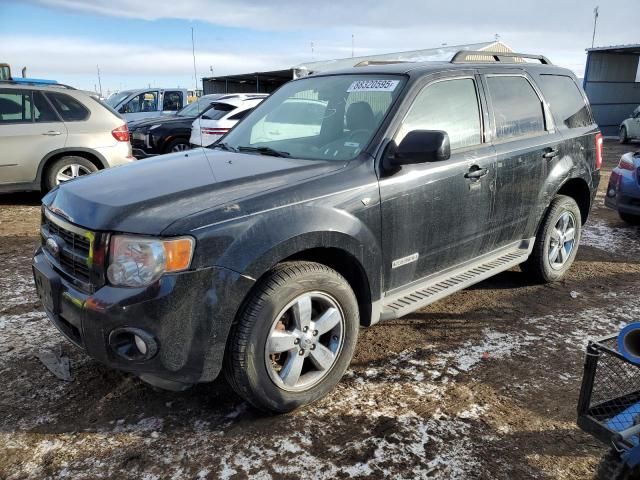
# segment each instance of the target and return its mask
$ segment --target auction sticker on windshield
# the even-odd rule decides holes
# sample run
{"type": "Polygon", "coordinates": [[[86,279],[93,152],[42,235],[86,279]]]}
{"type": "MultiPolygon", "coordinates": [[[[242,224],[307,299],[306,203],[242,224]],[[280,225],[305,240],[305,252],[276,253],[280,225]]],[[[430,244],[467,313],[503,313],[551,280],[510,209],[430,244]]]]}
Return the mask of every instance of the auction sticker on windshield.
{"type": "Polygon", "coordinates": [[[353,92],[368,91],[389,92],[394,91],[398,84],[400,80],[357,80],[359,81],[354,81],[348,89],[347,92],[353,92]]]}

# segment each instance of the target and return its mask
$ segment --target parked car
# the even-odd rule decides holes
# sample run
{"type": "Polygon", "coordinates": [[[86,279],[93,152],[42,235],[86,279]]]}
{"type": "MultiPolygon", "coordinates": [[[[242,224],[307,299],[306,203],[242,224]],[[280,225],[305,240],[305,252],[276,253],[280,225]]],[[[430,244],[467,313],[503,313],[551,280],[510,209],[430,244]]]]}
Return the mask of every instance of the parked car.
{"type": "Polygon", "coordinates": [[[191,148],[189,141],[190,139],[193,121],[207,111],[216,100],[224,96],[220,94],[211,94],[202,97],[196,101],[184,107],[173,115],[164,115],[152,118],[129,122],[129,126],[134,157],[141,158],[162,154],[187,150],[191,148]]]}
{"type": "Polygon", "coordinates": [[[133,159],[127,126],[119,115],[89,93],[58,85],[17,83],[10,81],[0,83],[0,149],[2,156],[0,163],[0,191],[49,190],[64,181],[110,167],[130,163],[133,159]]]}
{"type": "Polygon", "coordinates": [[[640,106],[638,106],[632,113],[630,118],[625,119],[620,125],[619,134],[619,139],[620,143],[625,144],[633,140],[640,140],[640,106]]]}
{"type": "Polygon", "coordinates": [[[634,152],[630,152],[622,155],[618,164],[612,171],[609,182],[605,198],[605,205],[610,208],[617,210],[622,220],[632,224],[640,224],[640,151],[634,152]]]}
{"type": "Polygon", "coordinates": [[[284,102],[276,109],[263,119],[256,126],[252,134],[251,142],[273,141],[314,136],[319,135],[323,119],[327,106],[327,102],[318,100],[301,98],[293,98],[284,102]]]}
{"type": "Polygon", "coordinates": [[[266,94],[230,94],[219,98],[200,116],[193,121],[190,139],[190,144],[194,146],[208,146],[218,140],[243,118],[265,98],[269,95],[266,94]]]}
{"type": "Polygon", "coordinates": [[[163,114],[171,114],[176,112],[186,105],[188,96],[186,89],[174,89],[152,88],[150,89],[143,89],[127,90],[115,93],[107,98],[106,103],[116,111],[123,115],[128,122],[154,117],[163,114]]]}
{"type": "MultiPolygon", "coordinates": [[[[525,56],[542,64],[512,62],[512,54],[495,55],[497,62],[473,63],[466,55],[484,56],[483,52],[464,51],[448,63],[406,63],[366,66],[309,76],[289,82],[266,99],[214,146],[163,156],[160,161],[140,162],[63,185],[43,198],[42,244],[33,258],[36,287],[49,318],[69,340],[106,365],[133,373],[152,385],[175,389],[214,380],[222,370],[235,390],[252,405],[268,411],[286,412],[325,396],[343,376],[354,352],[360,327],[407,315],[437,300],[517,265],[538,281],[551,282],[563,278],[573,262],[600,178],[602,138],[573,72],[553,66],[542,56],[525,56]],[[257,127],[286,103],[299,97],[325,103],[320,131],[297,138],[252,140],[257,127]],[[73,238],[77,247],[69,247],[66,238],[73,238]]],[[[298,116],[282,119],[286,125],[307,122],[298,116]]]]}

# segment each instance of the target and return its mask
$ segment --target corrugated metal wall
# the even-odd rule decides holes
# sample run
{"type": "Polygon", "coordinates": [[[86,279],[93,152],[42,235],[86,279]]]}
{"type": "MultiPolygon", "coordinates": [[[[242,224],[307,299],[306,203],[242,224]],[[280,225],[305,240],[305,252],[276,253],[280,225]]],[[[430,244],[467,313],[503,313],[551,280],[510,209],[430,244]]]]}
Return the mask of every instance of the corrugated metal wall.
{"type": "Polygon", "coordinates": [[[605,136],[617,136],[620,123],[630,116],[631,112],[640,104],[640,83],[636,81],[640,56],[636,54],[618,54],[603,52],[589,52],[588,56],[584,82],[584,88],[591,104],[595,119],[605,136]]]}

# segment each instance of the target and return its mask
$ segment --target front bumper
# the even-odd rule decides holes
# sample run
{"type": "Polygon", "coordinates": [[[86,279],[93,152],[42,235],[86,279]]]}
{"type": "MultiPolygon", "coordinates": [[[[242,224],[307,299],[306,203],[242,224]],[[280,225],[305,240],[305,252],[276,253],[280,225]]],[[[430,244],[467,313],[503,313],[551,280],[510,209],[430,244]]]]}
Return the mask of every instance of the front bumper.
{"type": "Polygon", "coordinates": [[[611,174],[605,197],[605,205],[610,208],[617,210],[623,213],[640,216],[640,184],[634,173],[629,171],[621,171],[614,169],[611,174]]]}
{"type": "Polygon", "coordinates": [[[252,280],[228,269],[214,267],[163,276],[160,280],[146,288],[119,288],[106,285],[90,294],[78,289],[47,258],[48,253],[39,248],[32,260],[37,289],[50,321],[73,343],[84,350],[93,358],[110,367],[134,373],[143,377],[152,377],[182,384],[210,381],[216,378],[221,368],[225,346],[231,323],[242,300],[253,284],[252,280]],[[113,333],[124,328],[139,329],[153,338],[158,348],[151,358],[140,360],[124,359],[113,346],[113,333]]]}

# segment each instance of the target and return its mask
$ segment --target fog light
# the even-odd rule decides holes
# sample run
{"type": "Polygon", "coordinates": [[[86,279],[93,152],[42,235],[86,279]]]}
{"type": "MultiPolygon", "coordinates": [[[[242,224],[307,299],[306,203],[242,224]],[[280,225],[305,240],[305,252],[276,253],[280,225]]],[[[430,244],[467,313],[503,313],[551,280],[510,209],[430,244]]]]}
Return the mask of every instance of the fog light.
{"type": "Polygon", "coordinates": [[[110,347],[117,356],[125,360],[132,361],[145,361],[151,359],[157,352],[158,346],[152,335],[140,329],[127,327],[114,329],[110,334],[108,341],[110,347]]]}
{"type": "Polygon", "coordinates": [[[608,193],[607,193],[609,197],[614,197],[616,194],[616,190],[614,188],[610,188],[612,189],[609,189],[608,193]]]}

